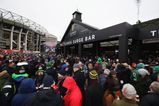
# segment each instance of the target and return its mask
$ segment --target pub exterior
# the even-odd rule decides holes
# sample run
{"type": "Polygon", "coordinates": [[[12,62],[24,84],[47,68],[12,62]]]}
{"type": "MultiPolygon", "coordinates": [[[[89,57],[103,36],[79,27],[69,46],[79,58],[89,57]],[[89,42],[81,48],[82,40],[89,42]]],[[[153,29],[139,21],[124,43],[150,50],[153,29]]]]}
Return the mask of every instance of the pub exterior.
{"type": "Polygon", "coordinates": [[[113,58],[118,58],[120,62],[125,62],[129,60],[134,61],[144,57],[143,53],[146,55],[150,54],[154,55],[158,55],[159,41],[159,19],[156,19],[145,22],[132,25],[126,22],[121,23],[107,28],[101,29],[96,28],[87,24],[83,23],[81,18],[82,14],[76,10],[73,14],[73,18],[70,23],[62,39],[58,48],[58,52],[62,54],[64,54],[64,56],[69,55],[83,57],[89,56],[87,57],[96,56],[102,56],[104,55],[113,58]]]}

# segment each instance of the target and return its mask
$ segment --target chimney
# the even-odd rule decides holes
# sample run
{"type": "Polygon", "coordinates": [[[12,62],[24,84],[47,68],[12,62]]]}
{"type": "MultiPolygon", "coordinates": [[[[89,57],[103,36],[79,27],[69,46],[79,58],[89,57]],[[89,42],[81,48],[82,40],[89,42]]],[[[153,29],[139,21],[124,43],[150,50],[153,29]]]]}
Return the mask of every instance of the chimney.
{"type": "Polygon", "coordinates": [[[81,17],[82,13],[81,14],[78,10],[76,11],[71,15],[73,15],[73,19],[76,20],[81,21],[82,23],[82,21],[81,17]]]}

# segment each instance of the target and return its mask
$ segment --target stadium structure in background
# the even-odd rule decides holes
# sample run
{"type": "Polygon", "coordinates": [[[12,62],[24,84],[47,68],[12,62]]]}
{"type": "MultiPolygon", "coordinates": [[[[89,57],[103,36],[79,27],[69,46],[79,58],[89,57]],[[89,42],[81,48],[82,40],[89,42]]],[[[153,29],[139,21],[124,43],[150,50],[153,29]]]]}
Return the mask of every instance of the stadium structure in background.
{"type": "MultiPolygon", "coordinates": [[[[50,35],[46,29],[37,23],[22,16],[7,10],[3,9],[0,8],[0,48],[1,50],[5,50],[14,51],[12,50],[21,51],[42,51],[44,42],[46,41],[45,39],[47,35],[50,35]]],[[[56,37],[55,38],[56,40],[56,37]]]]}

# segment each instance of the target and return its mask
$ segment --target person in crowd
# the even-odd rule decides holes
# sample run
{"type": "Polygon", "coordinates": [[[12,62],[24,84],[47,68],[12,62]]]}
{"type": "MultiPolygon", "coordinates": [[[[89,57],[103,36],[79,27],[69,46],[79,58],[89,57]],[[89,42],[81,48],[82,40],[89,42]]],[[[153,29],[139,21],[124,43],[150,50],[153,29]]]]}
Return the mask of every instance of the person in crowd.
{"type": "Polygon", "coordinates": [[[149,87],[152,81],[151,80],[149,77],[149,73],[146,69],[142,68],[138,70],[138,76],[139,76],[138,80],[134,85],[135,89],[136,89],[140,98],[140,99],[145,95],[146,95],[149,89],[149,87]]]}
{"type": "Polygon", "coordinates": [[[114,85],[115,87],[113,80],[109,78],[109,80],[108,78],[104,84],[103,91],[103,106],[111,106],[115,98],[114,89],[114,85]]]}
{"type": "Polygon", "coordinates": [[[142,98],[140,104],[140,106],[159,106],[159,82],[155,81],[153,82],[152,82],[149,88],[150,88],[150,89],[149,93],[142,98]]]}
{"type": "Polygon", "coordinates": [[[157,76],[159,72],[159,66],[157,65],[156,64],[153,68],[153,74],[151,76],[152,81],[157,81],[157,76]]]}
{"type": "Polygon", "coordinates": [[[93,70],[89,72],[89,82],[88,86],[86,90],[86,98],[85,96],[86,100],[84,101],[86,101],[85,105],[88,106],[102,106],[103,105],[102,98],[103,97],[102,94],[102,86],[99,84],[98,79],[98,75],[96,71],[94,70],[93,70]]]}
{"type": "Polygon", "coordinates": [[[138,76],[138,71],[139,69],[143,69],[144,67],[144,63],[143,65],[142,60],[139,61],[141,62],[137,64],[135,63],[132,64],[132,68],[135,68],[133,69],[132,70],[130,78],[133,84],[134,83],[137,81],[138,81],[139,75],[138,76]]]}
{"type": "Polygon", "coordinates": [[[87,66],[88,68],[88,72],[86,76],[85,86],[87,90],[88,86],[90,86],[92,82],[92,81],[89,76],[90,72],[92,71],[96,77],[96,73],[98,75],[97,71],[94,69],[94,66],[92,62],[89,62],[87,66]]]}
{"type": "Polygon", "coordinates": [[[46,73],[51,76],[52,76],[55,82],[56,85],[58,82],[58,73],[57,72],[58,70],[56,66],[55,67],[56,63],[55,61],[49,61],[49,63],[47,65],[46,73]]]}
{"type": "Polygon", "coordinates": [[[6,66],[6,61],[5,57],[7,56],[1,55],[0,56],[0,72],[4,70],[5,70],[6,66]]]}
{"type": "Polygon", "coordinates": [[[0,72],[0,105],[5,106],[11,106],[11,101],[15,93],[16,89],[15,90],[14,84],[12,80],[10,75],[9,74],[5,69],[4,71],[0,72]]]}
{"type": "Polygon", "coordinates": [[[34,83],[33,79],[29,78],[25,78],[27,79],[24,79],[21,83],[19,87],[19,89],[17,93],[14,97],[12,101],[12,106],[25,106],[32,101],[33,97],[35,96],[36,90],[35,81],[34,83]]]}
{"type": "Polygon", "coordinates": [[[69,71],[68,64],[66,62],[62,62],[64,63],[61,63],[61,66],[60,71],[63,72],[65,72],[68,76],[69,71]]]}
{"type": "Polygon", "coordinates": [[[110,73],[110,70],[108,69],[104,69],[104,71],[101,71],[99,74],[99,78],[98,76],[99,82],[103,88],[105,82],[107,78],[110,73]]]}
{"type": "MultiPolygon", "coordinates": [[[[17,64],[16,69],[14,73],[12,75],[12,79],[14,80],[16,88],[16,90],[18,90],[20,84],[22,80],[28,77],[29,76],[26,72],[26,67],[27,69],[28,63],[26,62],[20,62],[18,63],[17,64]]],[[[16,91],[16,92],[17,92],[17,91],[16,91]]]]}
{"type": "Polygon", "coordinates": [[[138,101],[137,97],[137,93],[135,89],[131,84],[127,83],[128,84],[124,84],[122,90],[123,98],[118,100],[119,99],[114,100],[112,106],[138,106],[137,101],[138,101]]]}
{"type": "Polygon", "coordinates": [[[123,64],[118,64],[116,70],[118,79],[123,86],[125,83],[130,83],[130,79],[131,71],[129,68],[129,65],[126,63],[121,63],[123,64]]]}
{"type": "Polygon", "coordinates": [[[36,69],[37,71],[39,67],[42,67],[43,70],[46,70],[46,65],[43,58],[41,57],[39,57],[38,60],[36,67],[36,69]]]}
{"type": "Polygon", "coordinates": [[[83,95],[84,91],[84,87],[85,81],[84,74],[81,70],[80,68],[80,64],[79,63],[75,63],[73,67],[74,75],[74,77],[73,77],[76,82],[82,93],[83,95]]]}
{"type": "Polygon", "coordinates": [[[13,60],[9,60],[7,65],[6,69],[10,76],[12,76],[13,72],[14,74],[15,68],[15,64],[13,60]]]}
{"type": "Polygon", "coordinates": [[[131,68],[131,72],[130,79],[131,83],[135,83],[138,79],[138,74],[136,68],[136,63],[132,63],[131,68]]]}
{"type": "Polygon", "coordinates": [[[34,74],[36,75],[35,78],[35,84],[37,89],[40,89],[45,75],[44,70],[43,71],[42,67],[39,67],[38,71],[34,74]]]}
{"type": "Polygon", "coordinates": [[[51,86],[54,82],[53,78],[51,77],[53,76],[47,75],[47,77],[44,77],[42,84],[43,85],[42,87],[35,95],[32,99],[32,100],[29,104],[28,106],[64,106],[63,103],[63,101],[59,94],[54,91],[55,90],[51,88],[51,86]]]}
{"type": "Polygon", "coordinates": [[[82,106],[82,94],[74,79],[71,77],[67,76],[64,80],[62,84],[62,87],[63,91],[62,89],[63,92],[64,106],[82,106]]]}
{"type": "Polygon", "coordinates": [[[103,61],[101,57],[98,57],[97,60],[96,64],[95,62],[95,67],[94,68],[96,69],[97,73],[101,74],[99,73],[103,71],[102,67],[103,69],[102,64],[103,61]]]}
{"type": "Polygon", "coordinates": [[[76,63],[73,65],[73,69],[74,75],[73,77],[77,84],[80,89],[80,90],[82,94],[83,100],[83,105],[84,103],[85,91],[84,87],[85,89],[85,80],[84,73],[81,69],[80,63],[76,63]]]}

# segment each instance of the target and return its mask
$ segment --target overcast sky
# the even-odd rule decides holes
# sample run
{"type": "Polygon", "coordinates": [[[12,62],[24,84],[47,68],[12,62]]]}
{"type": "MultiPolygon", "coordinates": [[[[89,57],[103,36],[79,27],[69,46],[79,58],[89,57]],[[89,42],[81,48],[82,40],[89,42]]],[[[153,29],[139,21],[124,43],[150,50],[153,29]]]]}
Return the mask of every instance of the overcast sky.
{"type": "MultiPolygon", "coordinates": [[[[72,13],[76,10],[78,9],[82,14],[82,21],[86,23],[96,27],[100,29],[104,28],[120,23],[125,22],[125,21],[131,24],[132,24],[136,23],[137,19],[137,9],[136,0],[0,0],[0,8],[6,9],[8,10],[16,13],[32,20],[38,23],[47,29],[49,33],[53,34],[53,35],[57,36],[58,40],[60,41],[70,22],[72,18],[72,13]]],[[[156,18],[159,18],[159,0],[141,0],[140,13],[140,18],[141,22],[156,18]]]]}

